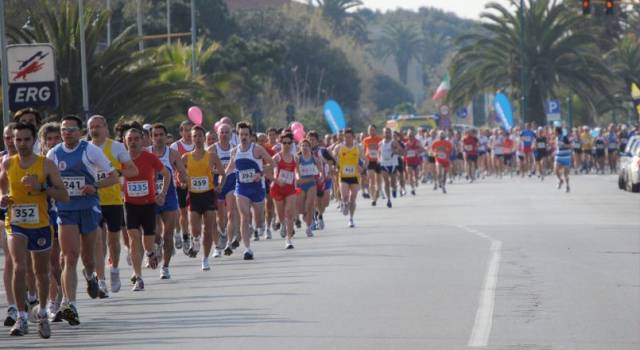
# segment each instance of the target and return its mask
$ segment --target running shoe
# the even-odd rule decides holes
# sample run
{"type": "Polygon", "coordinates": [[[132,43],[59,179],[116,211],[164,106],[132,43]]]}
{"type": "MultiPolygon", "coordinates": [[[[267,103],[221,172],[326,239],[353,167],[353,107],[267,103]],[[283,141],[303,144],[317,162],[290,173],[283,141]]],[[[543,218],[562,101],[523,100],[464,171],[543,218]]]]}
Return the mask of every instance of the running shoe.
{"type": "MultiPolygon", "coordinates": [[[[345,217],[346,216],[349,214],[349,205],[347,203],[343,203],[342,206],[342,213],[345,217]]],[[[299,221],[298,218],[296,224],[297,228],[300,228],[300,225],[297,225],[298,220],[299,221]]]]}
{"type": "Polygon", "coordinates": [[[245,260],[252,260],[254,259],[254,255],[252,251],[250,249],[246,249],[248,250],[245,250],[243,258],[245,260]]]}
{"type": "Polygon", "coordinates": [[[182,241],[181,236],[179,233],[175,232],[174,235],[174,247],[177,249],[182,249],[182,241]]]}
{"type": "Polygon", "coordinates": [[[98,296],[100,299],[109,298],[109,296],[107,288],[106,280],[100,280],[98,281],[99,289],[98,296]]]}
{"type": "Polygon", "coordinates": [[[272,226],[273,230],[276,231],[280,229],[281,225],[281,223],[279,222],[274,222],[272,226]]]}
{"type": "Polygon", "coordinates": [[[23,336],[27,334],[28,334],[28,323],[27,319],[23,318],[19,317],[21,318],[18,318],[13,326],[10,331],[10,335],[13,336],[23,336]]]}
{"type": "Polygon", "coordinates": [[[570,193],[570,188],[568,184],[566,187],[566,193],[570,193]]]}
{"type": "Polygon", "coordinates": [[[186,240],[183,236],[182,243],[182,248],[183,252],[186,256],[190,256],[191,245],[191,241],[187,238],[186,240]]]}
{"type": "Polygon", "coordinates": [[[288,239],[286,240],[285,249],[290,250],[290,249],[294,249],[294,247],[290,239],[288,239]]]}
{"type": "Polygon", "coordinates": [[[240,244],[238,239],[237,238],[233,240],[231,244],[231,248],[233,249],[237,249],[238,248],[240,244]]]}
{"type": "Polygon", "coordinates": [[[15,324],[18,317],[18,311],[16,307],[10,306],[7,310],[7,315],[4,322],[4,326],[9,327],[13,326],[15,324]]]}
{"type": "Polygon", "coordinates": [[[37,321],[37,317],[36,315],[39,303],[37,299],[30,301],[28,299],[25,303],[26,308],[28,316],[28,321],[31,323],[36,323],[37,321]]]}
{"type": "Polygon", "coordinates": [[[413,189],[412,188],[411,193],[414,197],[416,195],[416,191],[413,189]]]}
{"type": "Polygon", "coordinates": [[[559,180],[557,187],[558,190],[562,188],[564,182],[563,180],[559,180]]]}
{"type": "Polygon", "coordinates": [[[55,323],[63,321],[63,317],[59,302],[52,302],[54,303],[50,303],[49,308],[49,315],[48,315],[51,320],[51,322],[55,322],[55,323]]]}
{"type": "Polygon", "coordinates": [[[324,230],[325,226],[325,224],[322,218],[319,218],[318,221],[318,226],[320,230],[324,230]]]}
{"type": "Polygon", "coordinates": [[[225,256],[229,256],[233,254],[233,249],[228,245],[226,246],[224,250],[224,254],[225,256]]]}
{"type": "Polygon", "coordinates": [[[216,248],[215,247],[212,257],[214,258],[218,258],[222,256],[222,251],[220,249],[216,248]]]}
{"type": "Polygon", "coordinates": [[[208,259],[208,257],[204,257],[202,260],[201,265],[202,271],[210,271],[211,269],[208,259]]]}
{"type": "Polygon", "coordinates": [[[267,228],[266,233],[266,238],[267,240],[271,240],[272,238],[272,233],[270,228],[267,228]]]}
{"type": "Polygon", "coordinates": [[[85,269],[83,269],[82,272],[87,282],[87,292],[89,296],[93,299],[97,299],[99,292],[99,286],[97,276],[95,272],[90,275],[88,274],[87,273],[85,269]]]}
{"type": "Polygon", "coordinates": [[[158,260],[156,254],[152,251],[147,251],[145,254],[148,261],[149,265],[152,269],[156,269],[158,266],[158,260]]]}
{"type": "Polygon", "coordinates": [[[259,241],[260,239],[260,237],[257,229],[254,229],[253,232],[253,241],[259,241]]]}
{"type": "Polygon", "coordinates": [[[170,279],[171,277],[169,269],[169,267],[164,267],[164,265],[161,269],[160,279],[170,279]]]}
{"type": "Polygon", "coordinates": [[[280,232],[280,236],[283,238],[285,238],[286,234],[286,229],[285,225],[281,225],[280,232]]]}
{"type": "Polygon", "coordinates": [[[120,278],[119,269],[116,269],[112,268],[110,272],[110,281],[111,291],[114,293],[118,293],[121,288],[121,283],[120,278]]]}
{"type": "Polygon", "coordinates": [[[44,315],[38,314],[37,324],[38,328],[38,333],[41,338],[46,339],[50,338],[51,334],[50,325],[46,313],[44,315]]]}
{"type": "Polygon", "coordinates": [[[201,245],[199,237],[194,237],[191,243],[191,246],[189,252],[189,257],[194,258],[196,257],[201,247],[201,245]]]}
{"type": "Polygon", "coordinates": [[[132,289],[132,291],[144,291],[144,283],[142,278],[138,277],[137,277],[134,285],[132,289]]]}
{"type": "Polygon", "coordinates": [[[446,189],[443,185],[442,189],[442,193],[445,194],[447,193],[446,189]]]}
{"type": "Polygon", "coordinates": [[[387,200],[387,204],[385,205],[389,208],[392,208],[392,204],[391,200],[387,200]]]}
{"type": "Polygon", "coordinates": [[[371,204],[372,206],[376,206],[377,205],[377,201],[375,200],[373,200],[371,204]]]}
{"type": "Polygon", "coordinates": [[[307,237],[313,237],[314,235],[312,231],[310,226],[308,226],[306,230],[306,233],[307,237]]]}
{"type": "Polygon", "coordinates": [[[76,326],[80,324],[79,315],[75,306],[70,304],[65,304],[67,305],[63,305],[61,309],[63,318],[65,320],[72,326],[76,326]]]}
{"type": "Polygon", "coordinates": [[[158,261],[162,261],[164,250],[164,242],[161,240],[159,243],[155,244],[155,250],[154,252],[156,257],[158,261]]]}
{"type": "Polygon", "coordinates": [[[296,228],[301,228],[302,223],[300,219],[298,218],[300,217],[296,217],[295,224],[296,228]]]}
{"type": "Polygon", "coordinates": [[[354,221],[353,219],[349,219],[348,226],[348,227],[353,228],[355,227],[354,221]]]}
{"type": "Polygon", "coordinates": [[[132,275],[130,279],[131,284],[134,285],[136,283],[137,277],[134,275],[132,275]]]}

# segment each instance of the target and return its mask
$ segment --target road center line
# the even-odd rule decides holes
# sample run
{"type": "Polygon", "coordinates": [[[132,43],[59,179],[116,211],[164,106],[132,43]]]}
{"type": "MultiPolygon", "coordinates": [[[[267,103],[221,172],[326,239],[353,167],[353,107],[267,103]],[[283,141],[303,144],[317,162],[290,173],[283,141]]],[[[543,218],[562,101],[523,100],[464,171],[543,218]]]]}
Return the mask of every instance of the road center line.
{"type": "Polygon", "coordinates": [[[468,347],[486,347],[491,333],[495,301],[495,292],[497,284],[501,254],[502,242],[474,229],[464,226],[460,226],[460,228],[477,236],[490,241],[490,256],[482,289],[481,288],[478,301],[479,301],[474,324],[468,343],[468,347]]]}

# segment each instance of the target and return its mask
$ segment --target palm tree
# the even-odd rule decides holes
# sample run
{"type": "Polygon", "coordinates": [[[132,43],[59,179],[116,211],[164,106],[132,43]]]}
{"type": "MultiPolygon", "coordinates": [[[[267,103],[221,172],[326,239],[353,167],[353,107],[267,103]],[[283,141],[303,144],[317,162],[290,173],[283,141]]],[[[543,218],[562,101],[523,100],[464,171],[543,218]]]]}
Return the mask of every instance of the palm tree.
{"type": "Polygon", "coordinates": [[[366,24],[363,18],[353,11],[356,7],[363,5],[363,0],[315,0],[323,15],[329,22],[332,26],[335,32],[339,34],[349,34],[361,40],[366,40],[366,24]]]}
{"type": "Polygon", "coordinates": [[[408,66],[413,59],[419,59],[421,56],[422,39],[420,34],[415,26],[411,24],[395,23],[391,23],[383,28],[382,37],[376,41],[374,51],[375,55],[384,61],[393,55],[398,71],[400,81],[405,85],[407,84],[408,74],[408,66]]]}
{"type": "MultiPolygon", "coordinates": [[[[524,10],[524,33],[520,32],[521,24],[519,16],[497,3],[490,3],[485,8],[494,11],[482,13],[481,17],[486,20],[482,25],[484,31],[463,36],[459,41],[462,47],[455,56],[450,67],[452,78],[452,88],[449,94],[449,100],[455,105],[463,105],[479,92],[502,90],[511,91],[514,97],[523,96],[520,81],[522,69],[526,69],[528,79],[525,87],[527,102],[527,119],[545,124],[544,101],[548,98],[557,96],[563,88],[576,94],[593,109],[597,100],[603,96],[609,96],[609,71],[602,59],[591,31],[585,30],[588,24],[584,18],[564,5],[548,0],[530,0],[524,10]],[[523,53],[526,62],[524,68],[521,63],[523,53]],[[521,36],[525,36],[521,47],[521,36]]],[[[511,0],[512,5],[518,7],[517,1],[511,0]]]]}
{"type": "Polygon", "coordinates": [[[79,32],[84,29],[86,41],[88,86],[91,113],[100,113],[112,121],[123,115],[135,115],[152,116],[157,119],[166,117],[172,106],[187,105],[191,102],[190,93],[195,86],[192,82],[185,80],[174,81],[158,79],[175,69],[172,65],[153,60],[152,50],[137,51],[139,37],[132,35],[132,27],[128,28],[113,40],[111,45],[100,51],[98,43],[106,32],[108,12],[87,8],[83,14],[85,21],[85,29],[80,28],[78,12],[75,1],[66,0],[53,2],[42,0],[38,6],[28,11],[32,18],[33,29],[10,28],[10,33],[15,42],[47,42],[53,44],[56,55],[56,70],[59,77],[59,107],[54,112],[60,114],[77,114],[82,110],[81,106],[80,47],[79,32]]]}

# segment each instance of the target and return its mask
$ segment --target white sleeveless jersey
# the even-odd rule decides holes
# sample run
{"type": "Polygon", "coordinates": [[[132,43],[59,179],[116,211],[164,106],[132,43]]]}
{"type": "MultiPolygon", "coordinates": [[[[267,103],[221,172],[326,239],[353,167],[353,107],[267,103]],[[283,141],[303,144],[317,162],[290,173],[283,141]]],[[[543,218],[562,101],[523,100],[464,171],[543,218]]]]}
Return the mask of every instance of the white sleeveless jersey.
{"type": "Polygon", "coordinates": [[[382,156],[380,166],[391,167],[398,165],[398,156],[393,153],[393,147],[392,149],[393,140],[388,141],[384,140],[382,142],[382,148],[381,152],[382,156]]]}

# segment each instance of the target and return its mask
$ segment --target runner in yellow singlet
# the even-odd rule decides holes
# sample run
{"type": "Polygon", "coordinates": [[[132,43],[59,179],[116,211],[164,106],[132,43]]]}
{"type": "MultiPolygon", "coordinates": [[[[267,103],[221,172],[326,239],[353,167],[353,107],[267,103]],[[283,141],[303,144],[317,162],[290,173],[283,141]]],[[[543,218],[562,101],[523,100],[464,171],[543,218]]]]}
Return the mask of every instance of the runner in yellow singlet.
{"type": "Polygon", "coordinates": [[[365,168],[366,162],[363,151],[360,146],[354,143],[354,135],[352,129],[346,129],[344,133],[345,142],[334,149],[338,161],[340,185],[340,190],[342,201],[341,206],[343,215],[349,215],[349,227],[355,227],[353,218],[356,207],[356,202],[357,196],[360,186],[360,178],[361,170],[365,168]]]}

